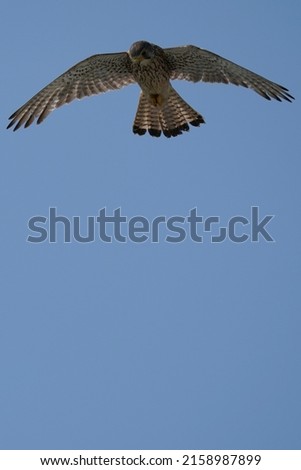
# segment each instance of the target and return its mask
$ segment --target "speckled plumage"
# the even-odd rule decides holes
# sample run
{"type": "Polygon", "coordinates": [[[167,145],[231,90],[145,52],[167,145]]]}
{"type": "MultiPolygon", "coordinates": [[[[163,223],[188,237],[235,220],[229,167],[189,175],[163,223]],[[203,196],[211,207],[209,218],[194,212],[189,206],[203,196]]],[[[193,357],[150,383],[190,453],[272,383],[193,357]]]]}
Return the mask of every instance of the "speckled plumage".
{"type": "Polygon", "coordinates": [[[164,49],[145,41],[140,41],[133,44],[128,52],[95,55],[75,65],[44,88],[14,113],[10,117],[10,122],[7,128],[19,129],[22,125],[26,128],[35,121],[39,124],[55,109],[73,100],[100,93],[121,88],[130,84],[137,83],[141,89],[141,93],[132,132],[142,136],[148,131],[150,135],[158,137],[163,133],[166,137],[176,136],[189,129],[189,125],[198,126],[205,121],[203,117],[181,98],[171,85],[170,80],[180,79],[195,82],[202,81],[206,82],[229,83],[251,88],[266,99],[293,101],[293,97],[286,88],[271,81],[209,51],[193,46],[186,46],[164,49]]]}

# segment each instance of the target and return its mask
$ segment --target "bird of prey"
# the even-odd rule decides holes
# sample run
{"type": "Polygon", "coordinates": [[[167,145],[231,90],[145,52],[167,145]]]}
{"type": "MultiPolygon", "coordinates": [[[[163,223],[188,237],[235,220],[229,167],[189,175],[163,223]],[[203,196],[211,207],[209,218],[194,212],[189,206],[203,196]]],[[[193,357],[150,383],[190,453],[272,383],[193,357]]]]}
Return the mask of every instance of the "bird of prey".
{"type": "Polygon", "coordinates": [[[10,122],[7,128],[13,127],[14,132],[22,126],[29,127],[37,118],[37,124],[41,123],[53,110],[73,100],[100,93],[121,88],[127,85],[136,83],[140,86],[141,92],[138,107],[133,126],[133,133],[143,136],[147,131],[152,136],[159,137],[162,133],[167,137],[176,136],[189,129],[189,125],[198,126],[205,122],[202,116],[180,97],[169,81],[177,79],[181,80],[226,83],[230,83],[243,86],[252,89],[266,99],[286,100],[291,102],[294,98],[289,94],[288,89],[226,59],[216,54],[192,45],[164,49],[154,44],[144,41],[138,41],[131,46],[128,52],[111,53],[94,55],[80,62],[68,70],[45,87],[14,113],[10,117],[10,122]]]}

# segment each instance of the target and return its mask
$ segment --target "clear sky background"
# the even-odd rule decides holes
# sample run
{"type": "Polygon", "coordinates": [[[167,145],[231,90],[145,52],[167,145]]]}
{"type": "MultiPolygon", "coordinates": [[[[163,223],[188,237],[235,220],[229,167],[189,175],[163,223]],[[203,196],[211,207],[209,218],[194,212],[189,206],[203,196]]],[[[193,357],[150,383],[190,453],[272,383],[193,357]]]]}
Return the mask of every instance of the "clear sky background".
{"type": "Polygon", "coordinates": [[[1,128],[1,217],[0,448],[5,449],[129,449],[300,448],[301,423],[300,338],[300,37],[301,5],[299,0],[279,1],[200,0],[164,2],[74,0],[45,2],[18,0],[2,7],[1,128]],[[206,124],[174,139],[135,136],[131,130],[139,93],[137,85],[73,103],[52,113],[42,125],[15,132],[5,130],[8,116],[54,78],[79,61],[95,53],[127,50],[135,40],[145,39],[165,47],[193,44],[206,48],[288,87],[297,100],[293,104],[266,101],[250,90],[233,86],[173,82],[178,92],[206,118],[206,124]],[[201,245],[188,239],[179,244],[157,243],[104,243],[98,239],[90,244],[64,243],[61,229],[56,243],[29,244],[27,220],[36,215],[47,216],[49,207],[56,207],[59,215],[81,216],[83,233],[87,216],[95,216],[105,206],[109,215],[118,206],[126,217],[186,216],[194,206],[203,217],[220,216],[224,224],[233,215],[249,217],[251,206],[259,206],[260,215],[275,214],[268,227],[276,242],[232,243],[211,244],[207,236],[201,245]]]}

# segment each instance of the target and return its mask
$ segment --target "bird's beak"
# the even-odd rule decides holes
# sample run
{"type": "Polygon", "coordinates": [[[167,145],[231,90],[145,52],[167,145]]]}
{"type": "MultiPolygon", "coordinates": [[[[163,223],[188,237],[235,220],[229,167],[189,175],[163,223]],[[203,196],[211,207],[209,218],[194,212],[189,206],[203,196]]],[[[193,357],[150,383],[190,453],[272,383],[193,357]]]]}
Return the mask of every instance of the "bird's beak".
{"type": "Polygon", "coordinates": [[[136,63],[140,63],[144,58],[143,56],[134,56],[136,57],[132,57],[132,61],[136,63]]]}

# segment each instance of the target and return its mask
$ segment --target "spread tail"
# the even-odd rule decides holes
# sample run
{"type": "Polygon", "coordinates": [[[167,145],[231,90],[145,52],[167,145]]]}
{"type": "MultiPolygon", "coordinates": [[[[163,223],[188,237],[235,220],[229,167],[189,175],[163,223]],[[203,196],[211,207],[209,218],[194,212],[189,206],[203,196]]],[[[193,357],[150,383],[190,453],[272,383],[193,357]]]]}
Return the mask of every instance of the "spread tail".
{"type": "Polygon", "coordinates": [[[140,96],[138,107],[133,126],[133,132],[139,135],[143,135],[148,131],[151,136],[159,137],[163,133],[167,137],[176,136],[182,134],[183,131],[189,131],[189,124],[193,126],[198,126],[205,122],[202,116],[183,100],[179,94],[171,87],[167,101],[163,106],[153,106],[144,93],[142,92],[140,96]]]}

